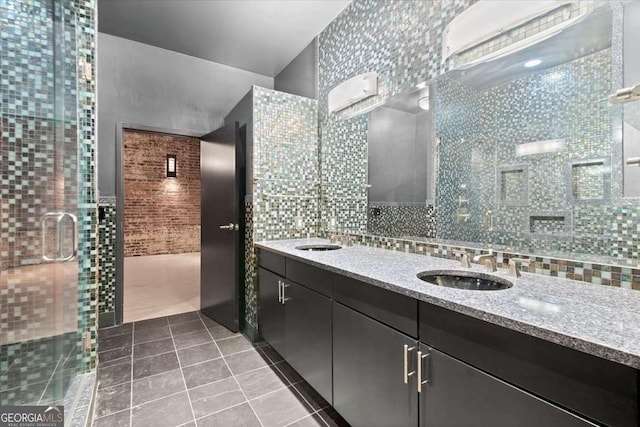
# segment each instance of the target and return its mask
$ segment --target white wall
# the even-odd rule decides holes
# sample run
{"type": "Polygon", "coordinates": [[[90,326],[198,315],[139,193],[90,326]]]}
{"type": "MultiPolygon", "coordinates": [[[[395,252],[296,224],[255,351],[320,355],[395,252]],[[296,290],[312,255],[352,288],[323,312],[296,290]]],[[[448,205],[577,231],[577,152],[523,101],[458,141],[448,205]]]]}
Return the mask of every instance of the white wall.
{"type": "Polygon", "coordinates": [[[250,89],[253,84],[273,89],[274,82],[273,78],[109,35],[98,33],[98,168],[100,196],[115,195],[115,133],[116,123],[127,123],[167,129],[174,129],[203,135],[221,126],[224,118],[234,106],[250,89]]]}

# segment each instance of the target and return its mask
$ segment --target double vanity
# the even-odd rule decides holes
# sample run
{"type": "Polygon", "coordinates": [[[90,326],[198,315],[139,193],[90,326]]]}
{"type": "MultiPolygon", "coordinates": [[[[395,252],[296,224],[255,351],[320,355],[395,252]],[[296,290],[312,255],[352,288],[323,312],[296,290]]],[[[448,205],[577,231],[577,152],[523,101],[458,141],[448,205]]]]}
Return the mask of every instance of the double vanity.
{"type": "Polygon", "coordinates": [[[329,251],[317,246],[330,243],[322,239],[259,242],[259,325],[263,338],[354,427],[453,426],[639,426],[640,342],[640,293],[525,273],[516,278],[503,271],[484,273],[485,266],[473,264],[471,269],[460,268],[460,262],[362,246],[338,246],[329,251]]]}

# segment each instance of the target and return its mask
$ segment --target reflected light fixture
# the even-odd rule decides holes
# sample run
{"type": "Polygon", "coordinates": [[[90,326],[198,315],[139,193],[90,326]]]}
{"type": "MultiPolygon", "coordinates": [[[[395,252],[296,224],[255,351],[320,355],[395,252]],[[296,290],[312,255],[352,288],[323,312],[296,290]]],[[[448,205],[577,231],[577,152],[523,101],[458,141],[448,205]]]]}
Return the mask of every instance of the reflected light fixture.
{"type": "Polygon", "coordinates": [[[539,65],[543,62],[539,59],[533,59],[524,63],[524,66],[528,68],[531,68],[539,65]]]}
{"type": "Polygon", "coordinates": [[[174,154],[167,154],[166,161],[166,176],[169,178],[173,178],[177,177],[177,156],[174,154]]]}
{"type": "Polygon", "coordinates": [[[418,100],[418,106],[423,110],[428,111],[430,108],[430,100],[429,96],[424,96],[418,100]]]}

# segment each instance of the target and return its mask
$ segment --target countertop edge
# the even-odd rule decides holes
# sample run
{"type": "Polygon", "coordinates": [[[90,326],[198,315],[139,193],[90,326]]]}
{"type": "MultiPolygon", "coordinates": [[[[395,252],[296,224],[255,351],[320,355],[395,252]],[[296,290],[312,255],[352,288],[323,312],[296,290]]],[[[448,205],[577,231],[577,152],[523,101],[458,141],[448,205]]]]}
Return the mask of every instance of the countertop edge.
{"type": "Polygon", "coordinates": [[[451,310],[495,325],[500,326],[559,345],[579,351],[640,370],[640,357],[610,346],[576,337],[571,335],[513,319],[455,302],[414,291],[380,280],[310,259],[271,246],[266,242],[255,242],[254,246],[307,264],[321,268],[385,289],[451,310]]]}

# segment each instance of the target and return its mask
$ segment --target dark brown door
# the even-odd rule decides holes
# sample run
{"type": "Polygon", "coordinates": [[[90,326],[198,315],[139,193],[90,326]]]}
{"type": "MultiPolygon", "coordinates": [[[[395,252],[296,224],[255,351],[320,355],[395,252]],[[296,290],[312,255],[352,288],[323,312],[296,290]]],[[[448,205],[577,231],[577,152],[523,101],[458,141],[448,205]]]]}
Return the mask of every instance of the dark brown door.
{"type": "Polygon", "coordinates": [[[239,289],[241,237],[243,229],[241,222],[242,205],[244,196],[241,170],[244,166],[237,122],[225,126],[203,137],[201,145],[201,309],[204,314],[234,332],[239,330],[239,289]]]}

